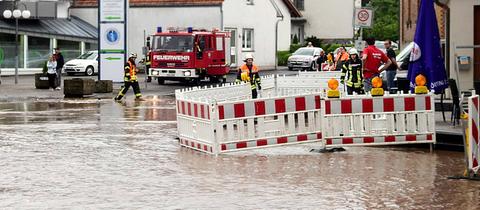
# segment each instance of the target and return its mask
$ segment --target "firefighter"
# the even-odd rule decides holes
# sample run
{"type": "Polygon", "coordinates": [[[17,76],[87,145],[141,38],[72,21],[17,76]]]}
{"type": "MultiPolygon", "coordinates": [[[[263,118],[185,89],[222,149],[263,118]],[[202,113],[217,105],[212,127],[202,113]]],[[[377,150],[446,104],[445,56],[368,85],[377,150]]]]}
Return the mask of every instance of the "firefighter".
{"type": "Polygon", "coordinates": [[[125,95],[131,85],[132,87],[136,97],[136,100],[141,100],[142,94],[141,94],[137,76],[138,69],[136,68],[135,61],[137,57],[137,53],[131,53],[127,62],[124,67],[124,85],[119,93],[115,98],[116,101],[120,101],[125,95]]]}
{"type": "Polygon", "coordinates": [[[261,91],[261,80],[259,74],[259,70],[257,66],[253,64],[253,55],[249,53],[245,56],[244,62],[246,63],[242,65],[238,70],[236,82],[248,82],[251,84],[252,94],[252,98],[257,98],[258,93],[257,92],[257,86],[259,91],[260,89],[261,91]]]}
{"type": "MultiPolygon", "coordinates": [[[[151,66],[150,53],[151,52],[150,47],[150,37],[147,37],[147,54],[145,56],[145,74],[149,75],[149,70],[151,66]]],[[[147,76],[147,81],[148,83],[152,81],[152,77],[151,76],[147,76]]]]}
{"type": "Polygon", "coordinates": [[[360,58],[359,59],[358,51],[354,48],[353,48],[349,51],[350,56],[349,60],[345,61],[342,67],[341,82],[343,84],[344,84],[346,79],[347,92],[350,96],[354,91],[358,94],[363,94],[363,85],[362,62],[360,58]]]}

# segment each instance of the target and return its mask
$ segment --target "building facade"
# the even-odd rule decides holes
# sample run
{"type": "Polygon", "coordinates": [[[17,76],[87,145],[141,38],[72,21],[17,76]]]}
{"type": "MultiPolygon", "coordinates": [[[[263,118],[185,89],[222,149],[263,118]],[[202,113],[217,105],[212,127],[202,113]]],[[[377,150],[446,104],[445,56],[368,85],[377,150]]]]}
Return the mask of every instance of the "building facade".
{"type": "MultiPolygon", "coordinates": [[[[84,52],[89,50],[93,50],[97,48],[97,29],[93,26],[78,18],[74,17],[69,17],[68,10],[70,6],[70,2],[65,0],[59,0],[55,1],[31,1],[25,2],[21,1],[18,5],[21,10],[27,9],[31,12],[31,16],[27,19],[19,19],[18,31],[19,49],[18,53],[19,63],[18,61],[19,74],[29,74],[41,72],[44,64],[52,54],[53,48],[58,47],[61,49],[63,55],[66,60],[75,58],[84,52]]],[[[15,19],[7,19],[2,16],[0,18],[0,67],[2,75],[13,75],[15,71],[15,19]]],[[[0,1],[0,11],[11,10],[14,8],[13,1],[0,1]]]]}
{"type": "Polygon", "coordinates": [[[291,16],[298,17],[302,16],[289,0],[259,0],[255,1],[241,0],[225,0],[223,5],[224,13],[224,29],[228,31],[232,34],[231,39],[231,59],[232,66],[238,66],[243,63],[243,59],[246,53],[251,53],[254,55],[256,64],[264,68],[274,68],[276,60],[275,55],[277,50],[288,50],[290,46],[291,24],[291,16]],[[274,48],[277,44],[277,49],[274,48]]]}
{"type": "Polygon", "coordinates": [[[301,12],[302,16],[301,17],[292,19],[292,36],[297,36],[302,43],[305,37],[315,36],[320,39],[339,40],[350,40],[354,37],[353,18],[355,4],[355,0],[292,0],[297,9],[301,12]]]}
{"type": "MultiPolygon", "coordinates": [[[[153,0],[149,1],[137,0],[131,0],[128,15],[128,52],[141,52],[145,38],[143,34],[150,35],[155,33],[157,27],[189,27],[209,29],[218,28],[231,32],[230,47],[230,61],[233,67],[238,66],[242,61],[246,53],[254,53],[256,64],[264,68],[271,68],[275,66],[275,42],[278,50],[288,50],[290,43],[291,15],[300,16],[300,14],[289,0],[264,0],[260,1],[246,0],[228,0],[200,1],[178,0],[174,1],[168,0],[153,0]],[[278,20],[278,34],[276,39],[275,32],[278,20]]],[[[69,14],[79,17],[97,27],[97,0],[75,0],[69,14]]]]}
{"type": "MultiPolygon", "coordinates": [[[[456,80],[460,90],[467,90],[475,88],[478,91],[480,91],[480,0],[464,0],[460,1],[446,0],[436,1],[435,7],[440,34],[442,41],[443,54],[445,58],[445,63],[448,77],[456,80]],[[465,57],[469,59],[467,66],[459,66],[459,57],[465,57]]],[[[419,7],[419,1],[415,0],[401,0],[400,33],[400,43],[402,47],[413,41],[416,28],[416,23],[419,7]]]]}

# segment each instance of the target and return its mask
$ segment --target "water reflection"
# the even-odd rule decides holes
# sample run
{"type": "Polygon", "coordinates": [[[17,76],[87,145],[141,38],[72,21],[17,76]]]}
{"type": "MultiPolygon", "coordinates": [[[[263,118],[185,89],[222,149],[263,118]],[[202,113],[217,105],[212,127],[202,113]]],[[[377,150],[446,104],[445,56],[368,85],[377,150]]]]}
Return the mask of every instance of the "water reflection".
{"type": "Polygon", "coordinates": [[[321,154],[307,152],[318,145],[301,145],[235,153],[214,157],[179,147],[176,139],[175,114],[175,101],[173,97],[151,97],[142,102],[127,101],[123,103],[117,103],[110,100],[59,100],[11,103],[0,103],[0,192],[0,209],[44,208],[131,209],[147,208],[166,209],[385,209],[479,209],[480,182],[446,180],[447,176],[463,172],[463,153],[439,151],[430,154],[426,149],[389,147],[375,148],[349,148],[346,152],[321,154]]]}

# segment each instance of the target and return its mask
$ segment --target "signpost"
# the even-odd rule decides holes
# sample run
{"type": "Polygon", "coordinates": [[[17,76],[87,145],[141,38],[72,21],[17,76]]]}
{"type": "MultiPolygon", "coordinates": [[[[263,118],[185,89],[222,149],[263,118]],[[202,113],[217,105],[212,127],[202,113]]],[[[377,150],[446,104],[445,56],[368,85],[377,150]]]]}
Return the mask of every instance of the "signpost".
{"type": "Polygon", "coordinates": [[[115,82],[122,82],[123,80],[124,65],[126,61],[127,37],[127,11],[128,5],[127,0],[99,0],[98,20],[99,22],[99,35],[98,39],[99,47],[99,80],[111,80],[115,82]]]}
{"type": "Polygon", "coordinates": [[[363,40],[363,28],[371,28],[373,24],[373,10],[370,8],[355,8],[354,17],[354,28],[355,30],[359,28],[360,28],[360,34],[358,38],[355,42],[355,48],[362,52],[365,47],[365,44],[363,40]]]}
{"type": "Polygon", "coordinates": [[[356,8],[355,11],[355,15],[354,20],[355,27],[360,28],[368,28],[372,27],[373,19],[373,10],[369,8],[356,8]]]}

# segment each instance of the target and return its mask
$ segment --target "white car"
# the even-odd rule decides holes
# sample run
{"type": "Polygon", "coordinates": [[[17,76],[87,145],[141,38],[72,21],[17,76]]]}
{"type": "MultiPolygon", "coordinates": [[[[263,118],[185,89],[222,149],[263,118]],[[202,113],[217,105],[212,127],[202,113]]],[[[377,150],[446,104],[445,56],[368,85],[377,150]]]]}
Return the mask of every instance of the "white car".
{"type": "Polygon", "coordinates": [[[320,52],[324,50],[322,48],[314,47],[302,47],[297,50],[289,57],[287,61],[287,65],[289,70],[293,70],[295,68],[300,68],[304,70],[315,70],[316,68],[316,60],[320,54],[320,52]]]}
{"type": "Polygon", "coordinates": [[[88,51],[77,58],[69,61],[64,64],[63,71],[68,75],[72,75],[78,73],[82,73],[88,76],[91,76],[98,72],[98,51],[88,51]]]}

